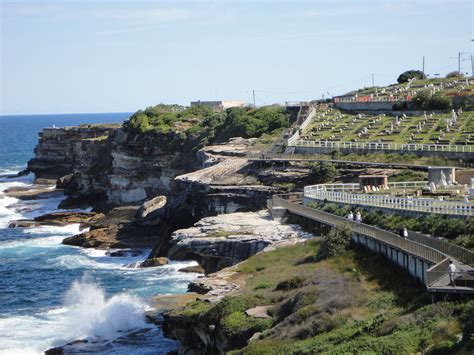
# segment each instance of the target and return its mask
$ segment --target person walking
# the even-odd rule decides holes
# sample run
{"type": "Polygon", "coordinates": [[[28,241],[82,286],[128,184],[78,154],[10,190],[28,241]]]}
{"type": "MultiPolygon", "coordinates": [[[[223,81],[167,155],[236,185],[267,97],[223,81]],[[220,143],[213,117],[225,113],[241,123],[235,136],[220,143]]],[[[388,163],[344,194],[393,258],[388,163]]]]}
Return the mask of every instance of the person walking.
{"type": "Polygon", "coordinates": [[[347,217],[348,220],[353,221],[354,219],[354,215],[352,211],[351,210],[347,217]]]}
{"type": "Polygon", "coordinates": [[[355,220],[357,223],[361,223],[362,222],[362,218],[361,213],[360,211],[357,211],[355,216],[355,220]]]}
{"type": "Polygon", "coordinates": [[[407,228],[403,228],[403,238],[407,239],[408,237],[408,232],[407,228]]]}
{"type": "Polygon", "coordinates": [[[456,267],[452,261],[451,259],[449,262],[448,268],[448,272],[450,280],[450,285],[456,286],[455,285],[455,280],[454,278],[456,270],[456,267]]]}

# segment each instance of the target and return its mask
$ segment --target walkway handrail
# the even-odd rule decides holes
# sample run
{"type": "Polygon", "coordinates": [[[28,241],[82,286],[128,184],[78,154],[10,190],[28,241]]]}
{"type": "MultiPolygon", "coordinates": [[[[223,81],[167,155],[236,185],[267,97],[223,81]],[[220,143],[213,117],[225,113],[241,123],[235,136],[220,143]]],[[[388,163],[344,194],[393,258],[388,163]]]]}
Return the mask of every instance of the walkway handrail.
{"type": "Polygon", "coordinates": [[[327,148],[334,149],[368,150],[381,151],[415,151],[438,152],[467,153],[474,153],[474,146],[470,145],[454,145],[432,144],[399,143],[385,143],[363,142],[326,141],[319,141],[304,139],[299,139],[299,134],[297,138],[288,141],[288,146],[297,147],[327,148]]]}
{"type": "Polygon", "coordinates": [[[396,234],[379,228],[374,226],[354,222],[342,217],[302,205],[288,201],[280,196],[273,195],[273,205],[279,205],[294,213],[335,227],[339,226],[351,228],[353,232],[362,235],[378,240],[393,247],[404,251],[429,262],[436,264],[445,259],[446,255],[438,250],[411,240],[405,239],[396,234]]]}
{"type": "Polygon", "coordinates": [[[300,126],[296,131],[287,141],[287,146],[289,146],[293,145],[296,141],[300,139],[300,131],[301,131],[306,128],[314,117],[316,113],[316,108],[315,106],[311,106],[306,118],[305,119],[301,124],[300,126]]]}
{"type": "Polygon", "coordinates": [[[450,260],[450,258],[446,258],[434,265],[426,271],[426,283],[427,287],[431,286],[432,285],[437,281],[444,277],[444,276],[448,274],[448,267],[450,260]]]}
{"type": "MultiPolygon", "coordinates": [[[[355,193],[358,189],[358,184],[319,184],[304,187],[304,195],[305,201],[316,200],[321,200],[344,204],[359,205],[417,212],[431,213],[451,215],[470,216],[474,216],[474,203],[463,201],[442,201],[431,198],[413,198],[392,196],[384,194],[384,195],[360,193],[355,193]]],[[[403,183],[394,183],[388,185],[392,187],[416,188],[426,186],[426,182],[407,182],[403,183]]]]}
{"type": "Polygon", "coordinates": [[[408,239],[412,240],[418,243],[426,245],[434,248],[446,254],[451,256],[460,261],[468,265],[474,265],[474,252],[451,243],[440,239],[436,239],[414,231],[408,231],[408,239]]]}

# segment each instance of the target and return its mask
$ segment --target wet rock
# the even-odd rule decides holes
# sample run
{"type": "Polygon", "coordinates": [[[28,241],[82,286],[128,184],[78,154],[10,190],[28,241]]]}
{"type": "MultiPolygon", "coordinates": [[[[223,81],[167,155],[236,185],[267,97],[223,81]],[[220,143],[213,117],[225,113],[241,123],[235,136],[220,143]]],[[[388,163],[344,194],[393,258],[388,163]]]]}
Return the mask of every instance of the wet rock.
{"type": "Polygon", "coordinates": [[[163,257],[155,257],[157,258],[147,259],[140,264],[140,267],[144,267],[142,268],[149,267],[153,267],[165,265],[169,263],[169,261],[167,258],[163,257]]]}
{"type": "Polygon", "coordinates": [[[68,174],[61,177],[56,181],[56,186],[57,188],[61,188],[63,189],[68,187],[68,185],[72,183],[74,174],[73,176],[72,172],[71,174],[68,174]]]}
{"type": "Polygon", "coordinates": [[[134,257],[139,256],[143,254],[143,252],[139,250],[134,250],[126,249],[124,250],[119,250],[111,252],[110,251],[106,253],[107,256],[114,257],[134,257]]]}
{"type": "Polygon", "coordinates": [[[205,272],[205,270],[199,265],[195,265],[197,266],[190,266],[182,268],[178,270],[179,272],[190,273],[199,273],[201,274],[205,272]]]}
{"type": "Polygon", "coordinates": [[[89,212],[55,212],[36,217],[32,220],[15,220],[10,222],[9,225],[10,228],[28,227],[32,227],[45,225],[60,226],[71,224],[82,224],[83,226],[87,226],[91,225],[99,220],[105,216],[101,213],[89,212]]]}

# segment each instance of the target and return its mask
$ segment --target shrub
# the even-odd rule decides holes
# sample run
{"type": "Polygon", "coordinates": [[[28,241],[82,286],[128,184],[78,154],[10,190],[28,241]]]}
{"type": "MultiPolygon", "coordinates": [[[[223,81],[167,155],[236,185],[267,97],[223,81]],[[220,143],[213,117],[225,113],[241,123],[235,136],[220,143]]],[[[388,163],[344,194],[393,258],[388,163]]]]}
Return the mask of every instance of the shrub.
{"type": "Polygon", "coordinates": [[[451,71],[453,72],[449,72],[446,76],[446,78],[460,78],[464,77],[464,74],[458,71],[451,71]]]}
{"type": "Polygon", "coordinates": [[[435,109],[439,110],[448,109],[452,106],[452,101],[450,98],[439,93],[432,95],[425,89],[414,96],[411,104],[413,108],[417,109],[421,109],[428,110],[435,109]]]}
{"type": "Polygon", "coordinates": [[[321,245],[321,247],[318,254],[319,258],[324,258],[334,256],[342,255],[348,248],[350,244],[351,230],[347,227],[335,227],[337,228],[332,228],[330,232],[324,236],[321,245]]]}
{"type": "Polygon", "coordinates": [[[277,284],[275,290],[280,291],[286,291],[298,288],[304,281],[305,280],[299,277],[293,277],[293,278],[281,282],[277,284]]]}
{"type": "Polygon", "coordinates": [[[399,84],[407,82],[411,79],[413,78],[418,79],[426,79],[426,76],[422,71],[418,70],[408,70],[399,75],[398,79],[397,80],[399,84]]]}
{"type": "Polygon", "coordinates": [[[327,162],[318,162],[320,163],[316,163],[311,166],[311,176],[312,180],[316,183],[323,183],[332,181],[335,178],[336,174],[336,169],[334,165],[334,164],[327,162]]]}

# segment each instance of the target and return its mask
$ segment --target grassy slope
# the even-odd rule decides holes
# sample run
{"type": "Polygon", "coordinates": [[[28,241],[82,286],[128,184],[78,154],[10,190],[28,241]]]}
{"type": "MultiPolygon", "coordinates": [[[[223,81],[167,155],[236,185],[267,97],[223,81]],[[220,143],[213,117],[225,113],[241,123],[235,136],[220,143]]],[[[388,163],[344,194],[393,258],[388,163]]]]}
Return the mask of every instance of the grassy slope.
{"type": "Polygon", "coordinates": [[[474,313],[474,302],[449,302],[430,304],[430,298],[421,286],[401,270],[391,265],[382,257],[363,250],[349,251],[344,256],[316,262],[315,257],[319,246],[315,241],[305,243],[259,254],[236,266],[239,276],[245,285],[240,294],[228,297],[215,306],[198,301],[190,304],[184,309],[174,312],[194,315],[198,321],[221,326],[224,333],[230,339],[228,350],[234,349],[233,354],[289,354],[330,353],[391,353],[395,354],[414,353],[420,351],[442,352],[458,349],[474,349],[471,337],[474,313]],[[271,319],[258,319],[244,315],[244,311],[256,305],[271,305],[271,319]],[[260,338],[247,346],[247,340],[256,332],[261,332],[260,338]],[[464,331],[466,339],[455,345],[464,331]]]}

